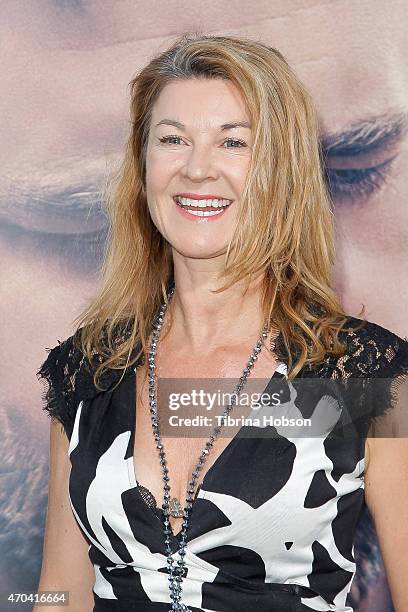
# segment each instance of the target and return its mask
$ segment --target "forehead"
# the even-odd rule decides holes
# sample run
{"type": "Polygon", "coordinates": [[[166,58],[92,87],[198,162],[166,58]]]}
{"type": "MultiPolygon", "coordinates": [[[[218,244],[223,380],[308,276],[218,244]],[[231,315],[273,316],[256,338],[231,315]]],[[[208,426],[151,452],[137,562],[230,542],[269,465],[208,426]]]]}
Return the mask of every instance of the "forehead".
{"type": "Polygon", "coordinates": [[[203,128],[219,127],[222,123],[229,121],[248,120],[249,118],[245,108],[245,104],[239,91],[232,82],[221,79],[195,79],[179,80],[168,83],[161,92],[153,107],[152,116],[152,125],[164,117],[174,119],[184,123],[187,127],[190,125],[203,128]]]}
{"type": "Polygon", "coordinates": [[[293,0],[282,4],[270,3],[267,18],[255,21],[251,28],[237,28],[236,33],[247,33],[280,50],[310,91],[317,107],[324,132],[335,132],[356,119],[377,115],[389,110],[391,104],[408,96],[408,84],[404,56],[408,50],[408,38],[406,34],[408,15],[405,3],[396,1],[386,5],[378,0],[360,0],[351,4],[343,0],[331,2],[293,0]]]}

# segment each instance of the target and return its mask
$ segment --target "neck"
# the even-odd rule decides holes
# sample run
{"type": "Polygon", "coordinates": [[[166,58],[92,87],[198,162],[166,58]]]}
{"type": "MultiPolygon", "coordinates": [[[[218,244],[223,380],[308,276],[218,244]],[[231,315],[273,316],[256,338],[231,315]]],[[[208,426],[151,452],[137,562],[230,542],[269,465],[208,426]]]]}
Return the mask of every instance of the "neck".
{"type": "Polygon", "coordinates": [[[245,292],[246,287],[245,283],[235,284],[217,295],[211,291],[222,285],[209,278],[195,279],[187,275],[179,276],[175,275],[175,291],[169,307],[173,324],[167,335],[173,342],[182,344],[184,348],[193,352],[201,351],[204,346],[208,350],[215,349],[220,346],[231,345],[238,341],[251,340],[258,336],[264,323],[261,319],[261,280],[253,281],[245,292]]]}

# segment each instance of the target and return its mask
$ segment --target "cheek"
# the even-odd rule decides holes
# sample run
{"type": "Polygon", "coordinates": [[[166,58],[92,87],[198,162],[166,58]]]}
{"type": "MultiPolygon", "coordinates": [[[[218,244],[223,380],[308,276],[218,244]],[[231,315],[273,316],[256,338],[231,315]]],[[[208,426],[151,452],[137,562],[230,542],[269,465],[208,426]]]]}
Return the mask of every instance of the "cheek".
{"type": "Polygon", "coordinates": [[[169,209],[169,202],[166,196],[161,195],[161,193],[151,188],[147,190],[147,201],[149,213],[152,221],[155,226],[164,237],[167,238],[166,228],[171,217],[171,213],[169,209]]]}
{"type": "Polygon", "coordinates": [[[173,177],[178,173],[181,164],[172,156],[165,155],[161,152],[152,152],[147,156],[146,163],[146,181],[148,189],[150,189],[151,193],[159,195],[168,190],[168,189],[173,177]]]}
{"type": "Polygon", "coordinates": [[[174,176],[178,175],[174,167],[174,160],[164,159],[162,155],[152,154],[148,159],[146,165],[146,193],[148,206],[150,214],[155,225],[162,229],[164,221],[168,212],[168,208],[171,203],[171,195],[173,192],[175,183],[174,176]]]}
{"type": "Polygon", "coordinates": [[[224,171],[224,175],[228,177],[231,184],[235,190],[239,193],[241,193],[244,187],[246,178],[248,171],[250,162],[249,158],[241,158],[225,166],[224,171]]]}

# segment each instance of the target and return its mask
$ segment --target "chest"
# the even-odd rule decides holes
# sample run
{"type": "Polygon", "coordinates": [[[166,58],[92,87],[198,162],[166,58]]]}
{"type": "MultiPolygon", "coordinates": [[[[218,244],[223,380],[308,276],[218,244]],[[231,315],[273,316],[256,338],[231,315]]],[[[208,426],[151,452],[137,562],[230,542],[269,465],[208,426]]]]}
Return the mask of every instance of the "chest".
{"type": "MultiPolygon", "coordinates": [[[[154,496],[159,507],[163,504],[163,484],[160,457],[153,434],[149,405],[149,390],[147,370],[143,365],[136,372],[135,438],[133,459],[135,472],[138,483],[148,488],[154,496]]],[[[190,355],[179,355],[176,360],[170,351],[157,362],[156,376],[166,378],[214,379],[227,378],[231,383],[229,391],[233,392],[249,357],[248,347],[233,347],[232,350],[221,351],[206,358],[194,358],[190,355]]],[[[199,457],[208,439],[208,435],[201,437],[188,435],[162,438],[169,473],[170,495],[178,498],[184,508],[187,484],[190,479],[199,457]]],[[[264,348],[251,371],[247,384],[252,392],[263,392],[278,365],[275,356],[264,348]]],[[[239,427],[228,427],[228,433],[221,432],[210,451],[196,481],[196,487],[202,485],[204,476],[228,447],[239,427]]],[[[181,530],[182,518],[171,517],[170,522],[174,532],[181,530]]]]}

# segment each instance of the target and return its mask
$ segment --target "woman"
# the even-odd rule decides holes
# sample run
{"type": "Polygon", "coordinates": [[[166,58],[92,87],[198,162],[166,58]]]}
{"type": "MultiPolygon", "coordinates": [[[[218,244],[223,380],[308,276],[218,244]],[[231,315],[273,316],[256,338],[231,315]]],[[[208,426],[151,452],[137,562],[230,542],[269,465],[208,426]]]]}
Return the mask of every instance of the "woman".
{"type": "MultiPolygon", "coordinates": [[[[40,589],[70,590],[72,610],[144,610],[352,610],[345,604],[355,570],[353,543],[355,526],[365,500],[374,515],[397,612],[408,607],[406,510],[408,494],[404,478],[408,457],[406,441],[373,440],[393,426],[393,436],[401,434],[402,396],[408,368],[408,341],[373,323],[346,315],[329,284],[334,257],[333,219],[323,177],[316,114],[308,92],[277,50],[244,38],[185,35],[151,61],[131,82],[131,127],[124,161],[107,199],[111,231],[99,292],[76,322],[76,333],[52,349],[37,375],[46,380],[45,408],[52,417],[49,498],[40,589]],[[287,390],[299,379],[314,378],[312,394],[300,393],[292,406],[300,415],[302,396],[331,423],[324,436],[297,436],[276,426],[264,427],[269,435],[221,437],[222,428],[210,428],[210,436],[162,436],[163,421],[157,411],[157,380],[195,378],[235,379],[237,398],[253,376],[287,390]],[[359,393],[342,408],[352,420],[346,426],[337,404],[317,382],[352,380],[359,382],[359,393]],[[374,380],[387,381],[374,391],[374,380]]],[[[233,401],[222,414],[232,415],[233,401]]]]}

